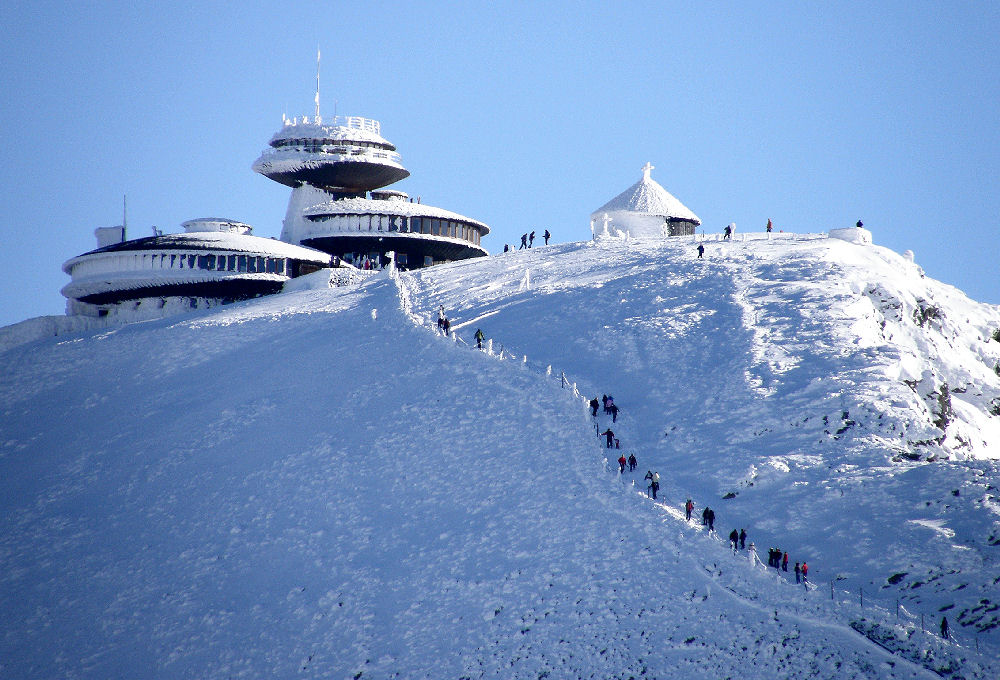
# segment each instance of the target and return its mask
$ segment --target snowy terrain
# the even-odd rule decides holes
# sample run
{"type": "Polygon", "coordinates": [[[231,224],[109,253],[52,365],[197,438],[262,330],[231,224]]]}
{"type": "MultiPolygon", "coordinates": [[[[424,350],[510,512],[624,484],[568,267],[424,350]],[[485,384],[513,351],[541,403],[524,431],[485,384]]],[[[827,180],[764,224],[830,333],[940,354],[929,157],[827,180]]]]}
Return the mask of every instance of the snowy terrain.
{"type": "Polygon", "coordinates": [[[16,342],[0,354],[0,608],[0,677],[611,678],[995,678],[1000,676],[1000,494],[998,487],[1000,364],[1000,310],[923,276],[917,264],[886,249],[817,236],[762,233],[706,244],[705,259],[696,259],[693,238],[654,241],[612,240],[542,247],[392,276],[384,273],[354,287],[298,291],[171,318],[16,342]],[[810,587],[727,549],[725,536],[745,526],[761,557],[773,545],[810,564],[810,587]],[[596,434],[610,425],[639,468],[623,475],[596,434]],[[718,537],[682,516],[687,497],[716,510],[718,537]],[[595,424],[584,402],[609,393],[622,410],[617,423],[602,413],[595,424]],[[663,477],[658,502],[645,497],[646,469],[663,477]],[[443,303],[456,336],[440,337],[434,322],[443,303]],[[943,613],[956,637],[945,643],[936,633],[943,613]],[[488,335],[487,352],[473,349],[476,328],[488,335]]]}

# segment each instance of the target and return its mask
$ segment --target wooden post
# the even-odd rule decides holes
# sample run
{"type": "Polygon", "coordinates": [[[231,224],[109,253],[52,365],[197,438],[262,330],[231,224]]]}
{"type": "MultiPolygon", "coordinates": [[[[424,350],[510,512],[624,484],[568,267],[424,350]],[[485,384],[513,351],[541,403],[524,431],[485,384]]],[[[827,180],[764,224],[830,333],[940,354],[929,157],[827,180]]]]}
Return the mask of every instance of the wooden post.
{"type": "Polygon", "coordinates": [[[863,610],[863,588],[859,586],[859,596],[860,606],[863,610]]]}

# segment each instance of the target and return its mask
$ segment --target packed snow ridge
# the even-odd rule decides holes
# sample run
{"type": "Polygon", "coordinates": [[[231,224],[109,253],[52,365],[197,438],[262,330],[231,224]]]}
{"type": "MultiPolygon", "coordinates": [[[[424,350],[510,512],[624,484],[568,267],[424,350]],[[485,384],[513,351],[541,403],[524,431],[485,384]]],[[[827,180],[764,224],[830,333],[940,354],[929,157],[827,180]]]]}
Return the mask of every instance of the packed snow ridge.
{"type": "Polygon", "coordinates": [[[994,678],[1000,675],[998,443],[1000,439],[1000,312],[924,275],[913,261],[883,248],[819,236],[775,234],[768,238],[708,242],[699,260],[694,239],[598,241],[536,248],[406,273],[385,272],[356,285],[305,289],[185,315],[95,330],[52,328],[55,338],[6,329],[0,376],[0,557],[0,676],[24,678],[189,677],[510,678],[994,678]],[[810,567],[808,585],[726,546],[733,528],[745,528],[760,555],[775,546],[810,567]],[[715,511],[717,535],[683,514],[685,499],[715,511]],[[612,394],[621,415],[590,417],[587,401],[612,394]],[[655,502],[646,495],[645,471],[659,471],[662,486],[655,502]],[[611,427],[623,448],[607,450],[596,434],[611,427]],[[621,453],[638,457],[638,468],[621,474],[615,461],[621,453]],[[440,305],[452,324],[448,338],[436,331],[440,305]],[[938,634],[942,616],[950,621],[951,640],[938,634]],[[481,352],[472,338],[478,328],[488,337],[481,352]]]}

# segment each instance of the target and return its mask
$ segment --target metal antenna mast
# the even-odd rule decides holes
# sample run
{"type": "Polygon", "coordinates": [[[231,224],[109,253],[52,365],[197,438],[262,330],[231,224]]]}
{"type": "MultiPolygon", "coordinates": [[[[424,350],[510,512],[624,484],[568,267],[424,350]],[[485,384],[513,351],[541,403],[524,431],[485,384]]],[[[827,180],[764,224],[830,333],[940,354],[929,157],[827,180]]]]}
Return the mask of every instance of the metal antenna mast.
{"type": "Polygon", "coordinates": [[[320,96],[319,92],[320,86],[320,58],[321,56],[319,46],[317,49],[317,70],[316,77],[315,114],[317,122],[320,120],[320,96]]]}

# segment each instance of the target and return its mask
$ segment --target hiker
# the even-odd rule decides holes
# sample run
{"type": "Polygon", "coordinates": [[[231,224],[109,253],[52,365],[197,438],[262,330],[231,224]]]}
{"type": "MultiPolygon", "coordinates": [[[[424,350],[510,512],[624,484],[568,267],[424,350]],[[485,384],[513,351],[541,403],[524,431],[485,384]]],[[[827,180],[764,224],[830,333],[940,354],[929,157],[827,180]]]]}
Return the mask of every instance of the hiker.
{"type": "Polygon", "coordinates": [[[521,243],[519,248],[517,249],[523,249],[527,247],[527,233],[526,233],[521,236],[521,243]]]}
{"type": "Polygon", "coordinates": [[[439,306],[438,315],[438,325],[439,333],[442,329],[443,331],[444,319],[445,318],[443,304],[439,306]]]}
{"type": "Polygon", "coordinates": [[[652,490],[653,478],[653,474],[654,474],[651,470],[647,470],[646,476],[645,474],[644,480],[649,480],[650,484],[647,487],[647,496],[651,496],[652,490]]]}
{"type": "Polygon", "coordinates": [[[450,335],[449,330],[450,332],[450,322],[449,320],[446,316],[443,320],[443,324],[442,325],[444,332],[445,335],[448,336],[450,335]]]}
{"type": "Polygon", "coordinates": [[[797,585],[799,582],[800,584],[800,574],[801,570],[800,569],[799,562],[796,562],[794,566],[794,572],[797,585]]]}
{"type": "Polygon", "coordinates": [[[724,240],[732,239],[731,238],[733,231],[734,223],[730,223],[732,224],[726,226],[724,230],[724,240]]]}
{"type": "Polygon", "coordinates": [[[745,541],[747,534],[745,528],[741,528],[739,535],[740,548],[741,550],[745,548],[745,541]]]}
{"type": "Polygon", "coordinates": [[[709,532],[714,532],[714,525],[715,515],[714,510],[708,509],[708,514],[707,518],[708,520],[709,532]]]}
{"type": "Polygon", "coordinates": [[[703,258],[704,253],[705,249],[703,244],[699,244],[697,249],[698,255],[696,256],[700,259],[703,258]]]}
{"type": "Polygon", "coordinates": [[[788,572],[788,568],[787,568],[789,557],[787,552],[783,552],[782,565],[782,571],[786,572],[787,573],[788,572]]]}
{"type": "Polygon", "coordinates": [[[620,474],[623,474],[625,470],[625,466],[627,461],[623,453],[618,459],[618,462],[620,466],[620,474]]]}
{"type": "Polygon", "coordinates": [[[751,542],[748,549],[749,558],[752,566],[753,566],[755,562],[758,558],[756,552],[755,543],[751,542]]]}
{"type": "Polygon", "coordinates": [[[770,218],[769,218],[767,222],[766,229],[766,231],[769,235],[772,231],[772,222],[770,218]]]}
{"type": "Polygon", "coordinates": [[[737,530],[733,529],[728,537],[731,543],[735,555],[738,549],[739,534],[737,530]]]}
{"type": "Polygon", "coordinates": [[[607,413],[608,400],[608,396],[606,394],[602,395],[602,402],[603,408],[605,413],[607,413]]]}
{"type": "Polygon", "coordinates": [[[860,229],[861,228],[863,228],[863,222],[859,219],[856,223],[856,227],[860,229]]]}
{"type": "Polygon", "coordinates": [[[482,343],[485,338],[485,336],[481,330],[482,329],[477,329],[476,333],[475,333],[474,337],[477,343],[477,348],[482,350],[482,343]]]}
{"type": "Polygon", "coordinates": [[[702,517],[702,525],[707,525],[708,521],[708,514],[710,511],[709,507],[706,506],[703,510],[702,517]]]}
{"type": "Polygon", "coordinates": [[[637,460],[633,453],[630,453],[628,458],[629,470],[634,471],[637,465],[637,460]]]}
{"type": "Polygon", "coordinates": [[[694,505],[692,499],[688,498],[685,505],[686,517],[686,521],[690,521],[694,505]]]}
{"type": "Polygon", "coordinates": [[[597,410],[599,405],[597,398],[595,396],[589,403],[590,409],[591,407],[592,416],[596,418],[597,414],[597,410]]]}
{"type": "Polygon", "coordinates": [[[620,442],[618,438],[615,438],[614,441],[614,448],[616,449],[620,449],[620,442]]]}
{"type": "Polygon", "coordinates": [[[604,433],[600,433],[601,435],[606,437],[606,448],[612,448],[614,441],[614,433],[609,427],[604,433]]]}
{"type": "Polygon", "coordinates": [[[941,636],[944,639],[949,639],[949,625],[946,616],[943,616],[940,624],[941,636]]]}
{"type": "Polygon", "coordinates": [[[535,232],[531,231],[529,235],[529,242],[528,246],[530,249],[533,245],[533,243],[535,236],[535,232]]]}
{"type": "Polygon", "coordinates": [[[657,498],[657,494],[660,484],[659,482],[660,478],[658,472],[653,472],[651,483],[652,497],[654,500],[657,498]]]}
{"type": "Polygon", "coordinates": [[[607,415],[612,413],[612,408],[614,405],[613,401],[613,397],[609,395],[605,402],[604,411],[607,415]]]}
{"type": "Polygon", "coordinates": [[[543,234],[545,245],[548,245],[548,242],[551,237],[551,235],[548,229],[546,229],[543,234]]]}
{"type": "Polygon", "coordinates": [[[807,582],[808,568],[808,567],[807,563],[803,561],[801,569],[802,579],[803,583],[807,582]]]}
{"type": "Polygon", "coordinates": [[[505,243],[503,252],[505,253],[509,252],[510,248],[508,244],[506,244],[505,243]]]}
{"type": "Polygon", "coordinates": [[[609,405],[609,410],[612,416],[613,422],[616,422],[617,416],[620,409],[612,402],[610,406],[609,405]]]}

